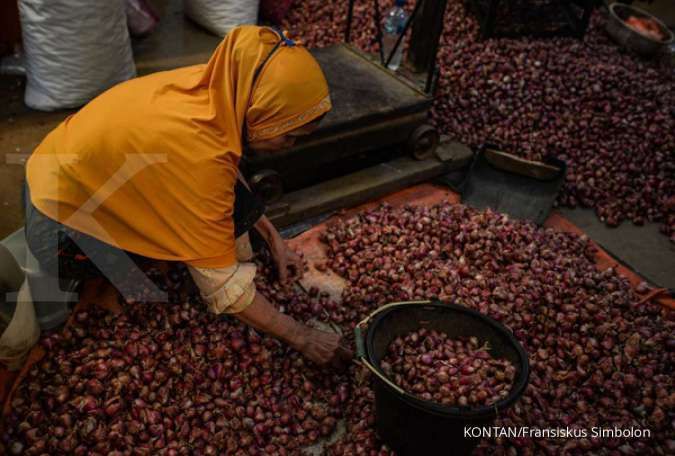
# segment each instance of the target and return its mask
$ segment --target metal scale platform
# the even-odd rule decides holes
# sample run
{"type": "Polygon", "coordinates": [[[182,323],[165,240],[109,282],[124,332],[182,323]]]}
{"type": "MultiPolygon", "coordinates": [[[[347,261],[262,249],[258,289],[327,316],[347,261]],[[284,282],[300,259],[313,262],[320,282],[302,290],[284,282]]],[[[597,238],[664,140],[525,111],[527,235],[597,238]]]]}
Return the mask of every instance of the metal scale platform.
{"type": "MultiPolygon", "coordinates": [[[[343,207],[356,204],[437,176],[457,167],[456,153],[442,150],[448,146],[439,145],[439,134],[428,122],[428,114],[433,101],[434,76],[437,72],[435,58],[442,25],[442,17],[446,2],[424,2],[418,1],[406,27],[413,25],[405,70],[397,72],[387,69],[385,56],[380,51],[380,58],[363,53],[348,44],[350,31],[352,0],[350,4],[345,43],[312,51],[323,70],[329,84],[333,108],[312,135],[300,139],[293,148],[277,152],[250,156],[242,164],[242,168],[253,189],[267,204],[267,215],[278,226],[283,227],[343,207]]],[[[374,1],[375,17],[379,24],[379,6],[374,1]]],[[[381,44],[381,31],[376,38],[381,44]]]]}

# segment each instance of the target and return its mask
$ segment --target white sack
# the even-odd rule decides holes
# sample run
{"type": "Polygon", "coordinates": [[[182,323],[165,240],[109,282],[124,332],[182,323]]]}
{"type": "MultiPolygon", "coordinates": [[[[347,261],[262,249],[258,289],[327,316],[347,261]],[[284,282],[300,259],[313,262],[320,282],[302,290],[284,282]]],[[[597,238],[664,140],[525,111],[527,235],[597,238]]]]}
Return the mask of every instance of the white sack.
{"type": "Polygon", "coordinates": [[[19,4],[27,78],[25,102],[31,108],[50,111],[58,109],[79,107],[110,87],[118,83],[134,77],[136,73],[127,25],[124,0],[19,0],[19,4]]]}
{"type": "Polygon", "coordinates": [[[224,36],[235,26],[247,24],[256,24],[258,15],[259,0],[184,0],[183,4],[185,14],[191,19],[213,33],[220,36],[224,36]]]}

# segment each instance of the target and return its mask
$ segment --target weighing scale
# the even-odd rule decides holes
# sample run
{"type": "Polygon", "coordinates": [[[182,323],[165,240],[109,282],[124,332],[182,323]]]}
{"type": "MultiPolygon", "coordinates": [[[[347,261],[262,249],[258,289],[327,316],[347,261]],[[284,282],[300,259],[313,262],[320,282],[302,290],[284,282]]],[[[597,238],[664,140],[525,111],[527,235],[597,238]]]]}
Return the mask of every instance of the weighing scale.
{"type": "Polygon", "coordinates": [[[352,0],[348,4],[347,26],[344,43],[312,51],[323,70],[329,86],[333,107],[313,134],[300,140],[291,148],[271,154],[254,155],[245,159],[241,167],[253,190],[267,205],[267,216],[280,228],[340,208],[361,203],[379,196],[434,177],[466,164],[470,154],[469,149],[440,143],[440,134],[428,120],[438,71],[436,57],[447,1],[417,1],[398,41],[387,57],[383,54],[379,4],[373,1],[380,58],[364,53],[349,44],[353,4],[352,0]],[[409,28],[411,28],[407,59],[399,71],[391,71],[386,67],[409,28]]]}

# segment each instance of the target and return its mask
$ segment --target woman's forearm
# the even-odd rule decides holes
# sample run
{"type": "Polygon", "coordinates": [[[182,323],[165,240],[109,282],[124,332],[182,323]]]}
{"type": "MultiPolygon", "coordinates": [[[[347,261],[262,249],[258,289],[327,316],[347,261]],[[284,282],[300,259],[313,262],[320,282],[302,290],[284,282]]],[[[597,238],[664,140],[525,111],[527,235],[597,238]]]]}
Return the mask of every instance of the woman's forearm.
{"type": "Polygon", "coordinates": [[[253,302],[244,310],[233,315],[245,323],[257,329],[275,337],[283,341],[296,350],[302,351],[305,344],[305,339],[306,327],[289,316],[282,313],[272,306],[266,298],[256,291],[253,302]]]}
{"type": "Polygon", "coordinates": [[[256,223],[255,226],[256,229],[264,239],[266,243],[270,246],[275,242],[281,241],[281,236],[273,225],[266,216],[263,215],[256,223]]]}
{"type": "MultiPolygon", "coordinates": [[[[264,240],[268,247],[276,264],[280,282],[285,282],[290,278],[296,279],[302,277],[304,266],[302,260],[296,253],[291,251],[282,237],[275,227],[265,215],[262,215],[254,226],[264,240]]],[[[238,173],[238,178],[248,189],[248,185],[241,173],[238,173]]]]}
{"type": "Polygon", "coordinates": [[[319,365],[331,365],[338,368],[345,367],[345,362],[352,358],[352,353],[340,345],[340,336],[336,333],[317,330],[309,327],[278,311],[261,294],[257,293],[252,303],[242,311],[233,315],[249,325],[283,341],[293,348],[302,353],[305,357],[319,365]]]}

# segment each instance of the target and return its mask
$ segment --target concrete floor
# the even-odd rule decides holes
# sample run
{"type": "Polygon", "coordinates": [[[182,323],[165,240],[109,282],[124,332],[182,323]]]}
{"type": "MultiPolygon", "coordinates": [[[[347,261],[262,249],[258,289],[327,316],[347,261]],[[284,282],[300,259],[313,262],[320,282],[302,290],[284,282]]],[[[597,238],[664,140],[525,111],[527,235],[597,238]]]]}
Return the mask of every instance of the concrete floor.
{"type": "MultiPolygon", "coordinates": [[[[23,78],[0,76],[0,240],[18,228],[23,224],[21,201],[21,186],[23,182],[25,160],[42,138],[72,111],[45,113],[30,110],[23,105],[23,78]]],[[[562,210],[563,214],[614,255],[654,284],[675,289],[675,246],[658,232],[658,226],[654,224],[638,227],[628,224],[610,229],[600,222],[591,210],[562,210]]],[[[183,18],[181,0],[153,0],[161,16],[160,27],[150,36],[134,43],[134,52],[139,75],[207,61],[210,54],[220,41],[219,37],[212,36],[191,22],[183,18]]]]}
{"type": "Polygon", "coordinates": [[[207,62],[212,52],[220,42],[222,38],[211,34],[183,16],[182,0],[154,0],[152,2],[161,17],[158,28],[149,36],[141,40],[137,40],[133,43],[133,47],[137,70],[140,75],[179,67],[207,62]]]}
{"type": "Polygon", "coordinates": [[[561,213],[613,256],[653,284],[675,290],[675,244],[669,241],[667,237],[659,232],[659,224],[649,223],[642,226],[636,226],[629,222],[625,222],[616,228],[609,228],[598,219],[593,210],[589,209],[561,209],[561,213]]]}

